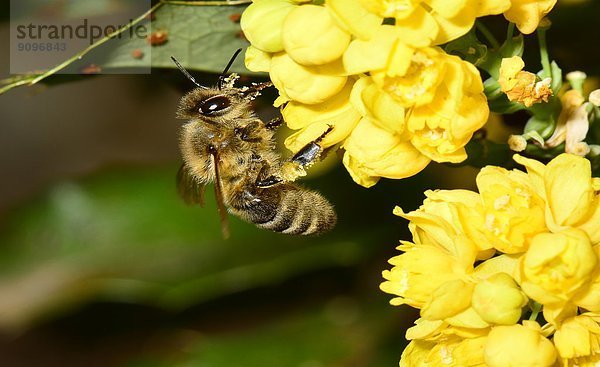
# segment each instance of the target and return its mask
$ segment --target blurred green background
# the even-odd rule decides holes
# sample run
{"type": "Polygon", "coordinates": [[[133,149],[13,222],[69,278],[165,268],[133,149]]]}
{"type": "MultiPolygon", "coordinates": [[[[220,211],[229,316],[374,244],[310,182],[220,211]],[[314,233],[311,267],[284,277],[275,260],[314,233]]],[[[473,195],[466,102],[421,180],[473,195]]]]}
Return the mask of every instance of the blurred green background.
{"type": "MultiPolygon", "coordinates": [[[[378,286],[399,239],[409,239],[405,221],[390,214],[396,204],[407,210],[417,209],[427,188],[474,188],[475,169],[432,165],[416,177],[400,181],[383,180],[371,190],[354,184],[339,162],[316,168],[303,184],[323,193],[335,206],[340,219],[334,232],[321,237],[303,238],[270,233],[231,217],[231,240],[222,240],[215,205],[210,190],[205,208],[185,206],[175,192],[175,175],[181,160],[177,145],[180,122],[173,117],[179,98],[191,86],[176,70],[156,68],[151,75],[115,75],[89,76],[68,84],[72,77],[57,76],[35,87],[15,89],[0,96],[0,353],[0,366],[69,366],[330,367],[380,367],[397,365],[404,343],[404,332],[418,315],[407,307],[392,307],[378,286]]],[[[564,71],[583,70],[594,76],[600,71],[600,57],[594,39],[600,7],[597,1],[561,1],[551,16],[554,25],[548,36],[551,52],[564,71]]],[[[9,4],[4,2],[0,27],[3,49],[0,65],[0,78],[9,77],[9,4]]],[[[277,114],[270,104],[274,97],[272,90],[259,99],[257,109],[265,120],[277,114]]],[[[215,73],[195,73],[204,84],[215,83],[215,73]]],[[[536,60],[535,39],[531,37],[527,57],[536,60]]],[[[502,19],[489,19],[490,26],[502,34],[502,19]]],[[[517,114],[507,120],[508,126],[517,126],[525,120],[517,114]]],[[[505,128],[489,134],[505,135],[505,128]]],[[[230,55],[230,49],[214,51],[230,55]]],[[[230,30],[235,38],[236,23],[230,30]]],[[[225,64],[228,58],[214,61],[225,64]]]]}

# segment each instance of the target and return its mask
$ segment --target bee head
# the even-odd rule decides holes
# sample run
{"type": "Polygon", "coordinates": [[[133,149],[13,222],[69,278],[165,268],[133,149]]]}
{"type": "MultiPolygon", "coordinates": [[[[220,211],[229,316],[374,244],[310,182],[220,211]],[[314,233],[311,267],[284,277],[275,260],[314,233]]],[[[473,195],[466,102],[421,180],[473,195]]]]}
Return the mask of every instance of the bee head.
{"type": "Polygon", "coordinates": [[[224,89],[212,88],[195,88],[184,96],[180,102],[176,117],[181,119],[196,120],[200,120],[212,123],[223,119],[228,120],[239,118],[244,110],[248,110],[250,102],[239,95],[237,88],[228,88],[224,89]]]}
{"type": "Polygon", "coordinates": [[[238,48],[219,77],[218,82],[216,87],[210,88],[200,85],[182,65],[173,57],[171,57],[174,62],[181,72],[198,87],[188,93],[182,98],[177,112],[176,117],[182,119],[198,119],[209,122],[216,122],[225,120],[229,120],[240,117],[249,110],[249,103],[259,95],[261,90],[272,85],[272,83],[253,83],[251,87],[246,86],[239,88],[235,87],[235,82],[239,77],[236,73],[227,74],[235,59],[242,50],[238,48]]]}

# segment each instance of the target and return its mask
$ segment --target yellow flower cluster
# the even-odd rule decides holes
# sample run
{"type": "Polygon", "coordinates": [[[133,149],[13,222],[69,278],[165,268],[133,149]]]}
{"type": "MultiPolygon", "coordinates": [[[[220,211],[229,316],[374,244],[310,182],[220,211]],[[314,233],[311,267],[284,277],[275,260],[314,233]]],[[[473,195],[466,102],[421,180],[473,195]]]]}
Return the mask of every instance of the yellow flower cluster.
{"type": "MultiPolygon", "coordinates": [[[[382,3],[363,3],[357,0],[328,0],[325,5],[298,4],[284,0],[259,0],[249,6],[242,16],[242,29],[252,44],[246,55],[247,68],[257,71],[267,71],[280,94],[276,104],[287,103],[281,112],[289,127],[298,131],[286,140],[286,147],[295,152],[333,125],[333,131],[321,142],[325,147],[341,143],[345,151],[343,162],[355,181],[364,186],[373,186],[380,177],[402,178],[419,173],[432,159],[441,162],[460,162],[466,158],[464,147],[473,133],[486,122],[488,110],[479,73],[473,66],[434,47],[428,47],[432,40],[422,41],[419,31],[424,25],[409,27],[383,25],[382,3]],[[405,38],[412,33],[414,39],[405,38]],[[425,48],[414,48],[415,44],[425,48]]],[[[412,13],[423,15],[428,13],[419,5],[412,13]]]]}
{"type": "Polygon", "coordinates": [[[405,213],[398,207],[394,213],[409,220],[414,242],[403,242],[399,247],[404,253],[391,259],[392,269],[383,273],[382,291],[398,296],[390,302],[395,305],[407,304],[421,310],[421,317],[407,333],[410,343],[403,354],[400,366],[598,366],[600,358],[600,179],[592,178],[589,161],[577,155],[562,154],[545,164],[516,155],[515,160],[526,167],[528,173],[491,166],[483,168],[477,178],[478,193],[465,190],[428,191],[422,206],[416,211],[405,213]]]}
{"type": "Polygon", "coordinates": [[[467,158],[464,147],[475,132],[485,124],[489,112],[479,72],[473,65],[445,52],[436,46],[462,36],[471,29],[477,17],[503,13],[520,27],[524,23],[528,32],[532,32],[539,21],[554,5],[552,1],[502,0],[328,0],[318,5],[302,0],[255,0],[242,14],[241,27],[251,44],[246,53],[246,65],[251,71],[267,71],[280,94],[274,105],[283,106],[282,113],[288,126],[296,131],[285,143],[290,150],[296,151],[332,126],[332,130],[321,143],[326,147],[339,144],[345,149],[343,163],[356,182],[367,187],[374,185],[380,177],[403,178],[419,173],[430,161],[459,163],[467,158]]]}

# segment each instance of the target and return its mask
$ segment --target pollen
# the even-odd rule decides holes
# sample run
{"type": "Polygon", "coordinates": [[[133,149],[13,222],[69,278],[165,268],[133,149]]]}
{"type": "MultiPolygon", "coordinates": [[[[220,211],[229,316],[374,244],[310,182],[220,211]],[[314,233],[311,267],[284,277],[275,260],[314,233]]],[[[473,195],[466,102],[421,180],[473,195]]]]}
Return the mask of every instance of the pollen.
{"type": "Polygon", "coordinates": [[[494,209],[496,210],[500,210],[506,208],[510,201],[510,196],[509,194],[498,197],[494,202],[494,209]]]}

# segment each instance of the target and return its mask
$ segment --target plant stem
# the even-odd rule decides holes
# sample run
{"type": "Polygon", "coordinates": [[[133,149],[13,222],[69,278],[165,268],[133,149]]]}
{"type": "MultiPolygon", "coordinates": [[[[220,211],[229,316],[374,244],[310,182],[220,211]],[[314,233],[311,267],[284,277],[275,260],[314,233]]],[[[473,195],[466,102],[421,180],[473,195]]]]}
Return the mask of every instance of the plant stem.
{"type": "Polygon", "coordinates": [[[486,39],[489,43],[494,49],[498,49],[500,45],[499,43],[494,36],[485,25],[478,20],[475,24],[476,24],[476,27],[486,39]]]}
{"type": "MultiPolygon", "coordinates": [[[[34,75],[25,75],[20,78],[10,78],[14,80],[7,83],[6,84],[6,85],[0,88],[0,95],[13,88],[20,86],[29,84],[36,76],[34,75]]],[[[5,83],[0,83],[0,84],[4,84],[5,83]]]]}
{"type": "Polygon", "coordinates": [[[546,30],[544,29],[538,28],[537,32],[540,50],[541,63],[543,68],[543,73],[545,77],[552,77],[552,72],[550,64],[549,58],[546,41],[546,30]]]}
{"type": "Polygon", "coordinates": [[[508,40],[512,39],[514,32],[515,24],[511,22],[510,22],[507,28],[507,32],[506,39],[508,40]]]}
{"type": "Polygon", "coordinates": [[[542,308],[542,306],[540,303],[534,302],[532,302],[534,303],[530,306],[532,311],[530,316],[529,319],[529,320],[534,321],[536,320],[542,308]]]}

